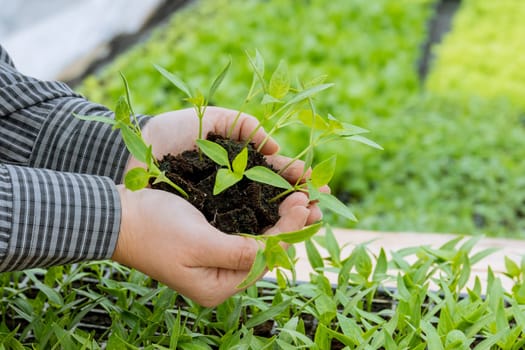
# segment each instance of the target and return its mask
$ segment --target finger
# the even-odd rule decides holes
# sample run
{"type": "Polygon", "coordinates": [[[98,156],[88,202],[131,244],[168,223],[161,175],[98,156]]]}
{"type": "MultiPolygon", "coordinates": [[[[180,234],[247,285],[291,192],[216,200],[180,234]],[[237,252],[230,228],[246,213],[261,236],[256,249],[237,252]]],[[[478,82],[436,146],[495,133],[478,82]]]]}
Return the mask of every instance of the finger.
{"type": "Polygon", "coordinates": [[[280,204],[279,209],[279,214],[281,217],[288,214],[286,213],[293,208],[298,206],[301,207],[307,207],[309,203],[308,197],[304,193],[300,192],[295,192],[287,196],[284,201],[280,204]]]}
{"type": "Polygon", "coordinates": [[[307,219],[306,225],[310,225],[322,219],[323,215],[321,210],[315,203],[311,203],[308,208],[310,211],[310,213],[307,219]]]}
{"type": "Polygon", "coordinates": [[[217,231],[218,239],[209,240],[203,244],[200,256],[202,267],[220,268],[229,270],[248,271],[251,267],[254,261],[259,245],[255,240],[250,238],[231,234],[227,234],[217,231]]]}
{"type": "Polygon", "coordinates": [[[286,214],[282,216],[274,226],[268,230],[265,234],[270,235],[278,234],[280,233],[296,231],[301,229],[305,226],[310,213],[309,209],[303,206],[296,206],[289,209],[286,214]]]}
{"type": "Polygon", "coordinates": [[[235,140],[247,140],[251,138],[251,142],[258,146],[263,142],[265,142],[261,150],[262,154],[273,154],[277,152],[279,147],[276,141],[271,138],[269,138],[265,141],[267,134],[264,129],[259,127],[259,121],[254,117],[250,115],[236,111],[228,109],[216,107],[208,107],[205,119],[208,118],[208,122],[212,122],[211,129],[214,132],[225,137],[229,136],[235,140]],[[231,126],[235,123],[233,130],[231,130],[231,135],[229,135],[231,126]],[[252,133],[256,128],[257,130],[252,136],[252,133]]]}

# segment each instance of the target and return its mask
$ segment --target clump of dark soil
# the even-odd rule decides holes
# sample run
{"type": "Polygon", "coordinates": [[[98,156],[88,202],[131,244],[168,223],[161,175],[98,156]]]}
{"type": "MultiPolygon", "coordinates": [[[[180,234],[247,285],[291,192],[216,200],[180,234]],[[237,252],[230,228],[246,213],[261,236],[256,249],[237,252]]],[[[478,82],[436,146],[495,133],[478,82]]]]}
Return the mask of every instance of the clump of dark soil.
{"type": "MultiPolygon", "coordinates": [[[[166,154],[159,162],[159,168],[166,172],[167,177],[186,191],[189,196],[188,201],[204,214],[207,219],[213,226],[226,233],[237,233],[260,234],[276,223],[279,218],[278,207],[283,198],[273,201],[269,201],[284,190],[268,185],[251,181],[245,177],[233,186],[214,196],[213,191],[216,173],[220,167],[205,155],[195,150],[190,150],[177,155],[166,154]]],[[[206,139],[218,143],[228,151],[230,163],[244,147],[244,143],[227,139],[215,134],[209,134],[206,139]]],[[[246,169],[256,166],[265,166],[273,170],[272,166],[267,163],[263,156],[251,143],[248,147],[248,164],[246,169]]],[[[164,183],[150,185],[154,188],[163,190],[178,194],[175,189],[164,183]]]]}

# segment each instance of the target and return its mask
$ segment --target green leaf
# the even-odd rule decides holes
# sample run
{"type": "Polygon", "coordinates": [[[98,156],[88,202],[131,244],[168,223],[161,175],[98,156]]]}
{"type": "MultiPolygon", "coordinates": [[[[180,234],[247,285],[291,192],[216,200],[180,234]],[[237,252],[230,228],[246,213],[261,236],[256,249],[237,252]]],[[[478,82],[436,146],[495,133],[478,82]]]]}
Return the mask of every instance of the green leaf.
{"type": "Polygon", "coordinates": [[[383,150],[383,147],[382,147],[373,141],[361,135],[355,135],[347,137],[348,140],[351,140],[362,143],[377,149],[382,150],[383,150]]]}
{"type": "Polygon", "coordinates": [[[272,75],[269,82],[268,93],[272,96],[278,100],[280,100],[286,96],[290,89],[290,80],[288,74],[288,70],[285,61],[281,60],[278,65],[278,66],[272,75]]]}
{"type": "Polygon", "coordinates": [[[128,171],[125,176],[124,183],[126,187],[130,190],[134,191],[139,190],[145,188],[148,184],[151,176],[146,169],[140,167],[136,167],[128,171]]]}
{"type": "Polygon", "coordinates": [[[139,161],[145,164],[148,164],[147,156],[149,151],[148,150],[149,146],[146,145],[143,139],[132,130],[129,126],[119,123],[122,137],[127,148],[133,156],[139,161]]]}
{"type": "Polygon", "coordinates": [[[231,65],[231,58],[213,82],[208,93],[208,101],[212,100],[213,97],[216,91],[223,81],[231,65]]]}
{"type": "Polygon", "coordinates": [[[432,324],[424,320],[421,320],[420,326],[426,336],[426,341],[429,350],[444,350],[442,343],[442,341],[437,331],[432,324]]]}
{"type": "Polygon", "coordinates": [[[262,249],[258,249],[254,262],[249,272],[246,277],[236,288],[239,289],[244,289],[246,288],[258,280],[266,268],[266,259],[264,255],[264,251],[262,249]]]}
{"type": "Polygon", "coordinates": [[[323,84],[311,87],[302,91],[297,94],[284,105],[283,108],[285,108],[295,104],[306,99],[319,92],[327,89],[333,86],[335,84],[329,83],[331,84],[323,84]]]}
{"type": "Polygon", "coordinates": [[[504,258],[506,270],[507,274],[513,278],[517,278],[521,274],[521,270],[517,264],[512,260],[506,256],[504,258]]]}
{"type": "Polygon", "coordinates": [[[339,266],[341,261],[340,256],[340,249],[339,244],[336,239],[334,233],[333,235],[333,231],[329,225],[327,225],[325,231],[325,239],[326,249],[327,249],[331,259],[336,266],[339,266]]]}
{"type": "Polygon", "coordinates": [[[59,307],[64,305],[64,301],[61,295],[61,294],[51,287],[41,282],[32,274],[28,274],[28,275],[35,285],[39,291],[43,293],[47,298],[50,303],[56,307],[59,307]]]}
{"type": "Polygon", "coordinates": [[[116,125],[117,126],[122,124],[117,124],[117,120],[108,117],[100,116],[93,116],[79,115],[75,113],[73,113],[74,116],[79,119],[86,121],[93,121],[100,122],[112,125],[116,125]]]}
{"type": "Polygon", "coordinates": [[[228,188],[232,186],[238,182],[242,179],[242,175],[240,176],[234,173],[228,169],[222,168],[217,171],[213,192],[213,196],[219,194],[228,188]]]}
{"type": "MultiPolygon", "coordinates": [[[[206,100],[203,94],[199,91],[198,90],[194,97],[187,98],[187,101],[194,105],[194,106],[201,107],[205,106],[206,104],[206,100]]],[[[199,119],[201,119],[203,116],[204,115],[198,114],[199,119]]],[[[202,109],[199,109],[199,111],[202,111],[202,109]]]]}
{"type": "Polygon", "coordinates": [[[293,300],[293,298],[289,298],[280,303],[276,305],[273,305],[267,309],[252,316],[245,324],[245,328],[250,328],[254,327],[271,319],[273,319],[285,311],[289,307],[293,300]]]}
{"type": "Polygon", "coordinates": [[[115,109],[115,120],[122,123],[126,125],[131,125],[130,120],[130,112],[131,114],[130,108],[124,96],[121,96],[118,100],[115,109]]]}
{"type": "Polygon", "coordinates": [[[252,82],[252,87],[250,88],[250,92],[254,87],[255,83],[258,80],[263,88],[263,90],[266,90],[264,77],[265,67],[264,60],[262,56],[258,50],[255,50],[255,57],[251,57],[247,52],[247,56],[254,73],[254,78],[252,82]]]}
{"type": "Polygon", "coordinates": [[[52,326],[53,331],[62,349],[73,349],[77,348],[77,347],[73,341],[70,333],[62,328],[56,323],[53,323],[52,326]]]}
{"type": "Polygon", "coordinates": [[[335,213],[340,215],[348,219],[353,221],[357,221],[357,219],[352,212],[347,206],[334,196],[330,194],[319,192],[319,200],[320,200],[319,204],[323,207],[332,211],[335,213]]]}
{"type": "Polygon", "coordinates": [[[233,160],[232,163],[233,173],[241,177],[241,179],[243,175],[247,165],[248,157],[248,150],[245,146],[236,156],[233,160]]]}
{"type": "Polygon", "coordinates": [[[318,298],[315,299],[315,303],[316,309],[320,315],[319,320],[322,324],[326,325],[330,325],[331,321],[336,317],[337,313],[337,306],[333,298],[325,294],[321,294],[318,298]]]}
{"type": "Polygon", "coordinates": [[[127,104],[131,114],[134,115],[134,114],[131,101],[131,96],[128,82],[126,78],[122,72],[119,72],[120,75],[124,85],[126,96],[126,98],[127,104]]]}
{"type": "MultiPolygon", "coordinates": [[[[340,121],[340,125],[341,129],[339,133],[340,134],[346,136],[359,135],[357,134],[369,133],[370,131],[361,127],[349,123],[341,122],[340,121]]],[[[331,120],[331,125],[335,125],[333,120],[331,120]]]]}
{"type": "Polygon", "coordinates": [[[333,176],[336,168],[336,158],[335,154],[329,158],[321,162],[314,167],[311,174],[310,181],[314,187],[319,188],[329,183],[333,176]]]}
{"type": "Polygon", "coordinates": [[[260,103],[263,105],[267,104],[278,103],[282,103],[282,101],[268,94],[264,94],[262,99],[260,103]]]}
{"type": "Polygon", "coordinates": [[[311,241],[313,240],[306,240],[305,242],[305,246],[308,259],[313,269],[316,270],[324,267],[324,262],[321,255],[320,255],[319,251],[315,246],[315,244],[311,241]]]}
{"type": "Polygon", "coordinates": [[[229,158],[228,157],[228,153],[226,149],[220,145],[214,142],[208,140],[202,139],[198,139],[196,142],[201,151],[212,160],[219,165],[224,166],[230,168],[229,158]]]}
{"type": "Polygon", "coordinates": [[[256,166],[247,170],[244,175],[251,180],[273,186],[279,188],[288,189],[292,189],[293,187],[289,182],[280,175],[268,168],[263,166],[256,166]]]}
{"type": "Polygon", "coordinates": [[[319,231],[323,224],[322,221],[314,224],[307,226],[300,230],[296,231],[282,233],[275,235],[271,235],[272,239],[275,239],[286,243],[293,244],[301,242],[309,239],[319,231]]]}
{"type": "Polygon", "coordinates": [[[272,270],[276,267],[282,267],[289,270],[292,268],[292,263],[285,249],[281,245],[277,243],[272,245],[267,245],[264,250],[266,261],[266,265],[269,270],[272,270]]]}
{"type": "Polygon", "coordinates": [[[320,115],[316,114],[313,113],[311,109],[305,109],[298,112],[297,117],[301,122],[301,123],[310,128],[321,131],[327,130],[329,125],[328,124],[320,115]]]}
{"type": "Polygon", "coordinates": [[[355,257],[355,268],[359,275],[366,279],[369,277],[372,271],[372,262],[370,257],[367,252],[365,247],[362,245],[357,245],[352,253],[355,257]]]}
{"type": "Polygon", "coordinates": [[[383,248],[381,248],[379,256],[377,259],[375,270],[374,269],[372,280],[375,281],[379,281],[377,282],[384,280],[386,276],[388,265],[388,263],[385,252],[383,248]]]}
{"type": "Polygon", "coordinates": [[[154,65],[155,69],[158,71],[175,86],[185,94],[188,98],[192,98],[192,95],[188,86],[185,82],[176,75],[168,71],[162,67],[155,64],[154,65]]]}

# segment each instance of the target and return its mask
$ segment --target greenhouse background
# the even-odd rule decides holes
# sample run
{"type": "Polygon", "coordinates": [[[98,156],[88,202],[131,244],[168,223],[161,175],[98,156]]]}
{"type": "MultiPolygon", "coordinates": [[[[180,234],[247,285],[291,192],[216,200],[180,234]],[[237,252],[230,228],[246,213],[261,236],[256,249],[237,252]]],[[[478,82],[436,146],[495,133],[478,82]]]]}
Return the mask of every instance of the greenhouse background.
{"type": "MultiPolygon", "coordinates": [[[[387,232],[439,233],[525,239],[525,54],[524,2],[519,0],[333,0],[259,1],[197,0],[193,1],[152,2],[132,36],[123,38],[121,29],[112,33],[122,41],[106,41],[107,47],[86,62],[83,54],[81,67],[62,76],[90,100],[112,107],[124,92],[119,72],[127,76],[136,112],[151,115],[188,106],[180,93],[152,67],[155,63],[184,77],[190,85],[205,90],[229,58],[233,62],[229,73],[211,104],[236,109],[240,108],[253,75],[246,54],[259,50],[270,73],[284,60],[293,79],[307,81],[323,75],[335,86],[315,97],[318,112],[370,130],[367,136],[383,147],[382,151],[357,143],[343,143],[319,149],[318,156],[337,154],[337,171],[331,185],[332,193],[349,205],[359,220],[355,223],[328,213],[325,217],[332,227],[387,232]]],[[[275,319],[282,333],[271,333],[282,348],[284,343],[305,346],[310,343],[293,332],[305,331],[294,317],[278,323],[281,313],[291,305],[319,320],[327,319],[325,336],[352,349],[365,342],[389,349],[422,343],[440,339],[444,345],[435,349],[452,349],[451,331],[459,328],[470,342],[459,342],[464,346],[485,344],[484,348],[519,349],[525,341],[520,331],[502,329],[525,324],[521,314],[525,300],[524,263],[505,260],[506,274],[515,285],[504,293],[489,271],[489,286],[483,292],[477,285],[468,290],[469,299],[464,297],[465,276],[461,274],[484,255],[469,255],[473,243],[443,245],[442,250],[404,251],[390,260],[388,267],[405,271],[390,278],[399,292],[391,292],[399,303],[395,312],[372,317],[364,306],[351,321],[345,317],[356,310],[344,306],[351,298],[377,297],[382,254],[367,259],[365,249],[355,249],[346,260],[330,242],[333,238],[329,233],[317,242],[331,254],[322,265],[309,254],[308,259],[318,273],[306,287],[288,289],[264,280],[262,286],[280,295],[273,303],[281,308],[274,312],[260,304],[253,289],[209,313],[189,302],[188,319],[196,323],[187,327],[174,313],[166,312],[177,299],[176,293],[160,287],[142,275],[111,263],[104,268],[93,263],[1,276],[10,288],[30,286],[26,297],[12,290],[3,293],[3,315],[17,315],[21,329],[3,319],[0,332],[38,341],[45,347],[50,340],[73,334],[68,345],[108,338],[110,346],[147,346],[156,342],[170,348],[177,337],[189,349],[217,348],[218,339],[248,339],[253,333],[236,323],[239,333],[227,333],[225,310],[237,309],[239,300],[248,300],[247,310],[264,313],[260,320],[275,319]],[[319,291],[327,289],[322,268],[340,270],[345,262],[351,261],[350,285],[360,284],[347,299],[334,293],[329,296],[337,301],[324,300],[319,291]],[[74,326],[102,303],[106,322],[100,329],[74,326]],[[31,322],[53,319],[47,309],[64,310],[64,322],[39,335],[31,322]],[[446,283],[437,282],[440,292],[427,298],[432,263],[443,276],[452,276],[446,283]],[[414,328],[396,318],[399,313],[409,314],[415,304],[425,311],[414,328]],[[90,281],[77,291],[76,278],[55,278],[78,274],[90,281]],[[211,337],[206,332],[220,322],[224,327],[211,337]],[[402,259],[409,254],[416,254],[419,260],[414,265],[402,259]],[[315,298],[313,312],[303,295],[315,298]],[[359,334],[352,332],[354,319],[359,321],[359,334]],[[472,297],[477,294],[494,295],[490,300],[472,297]],[[68,304],[82,306],[79,311],[70,311],[68,304]],[[453,318],[455,312],[466,316],[461,320],[453,318]],[[460,306],[444,303],[455,298],[460,306]],[[48,288],[36,276],[44,275],[48,288]],[[372,332],[380,329],[381,340],[372,332]]],[[[308,140],[304,130],[298,128],[276,136],[287,156],[295,155],[308,140]]],[[[97,19],[85,18],[89,30],[97,31],[97,19]]],[[[253,340],[253,349],[263,343],[253,340]]],[[[245,112],[258,115],[257,108],[245,112]]]]}

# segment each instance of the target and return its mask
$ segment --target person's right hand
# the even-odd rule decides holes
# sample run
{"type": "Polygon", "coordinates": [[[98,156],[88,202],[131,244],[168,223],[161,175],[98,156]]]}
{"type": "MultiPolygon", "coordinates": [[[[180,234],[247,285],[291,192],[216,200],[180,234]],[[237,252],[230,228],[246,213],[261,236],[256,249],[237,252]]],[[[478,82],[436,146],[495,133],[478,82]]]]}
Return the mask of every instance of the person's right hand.
{"type": "MultiPolygon", "coordinates": [[[[113,260],[141,271],[204,306],[215,306],[239,291],[236,287],[247,275],[254,261],[259,245],[254,239],[236,235],[225,234],[209,224],[201,212],[179,196],[158,190],[148,189],[132,192],[119,185],[122,209],[121,226],[116,248],[113,255],[113,260]]],[[[297,192],[286,198],[280,206],[280,220],[266,234],[276,234],[282,232],[294,231],[303,228],[311,216],[308,197],[304,194],[297,192]]]]}

